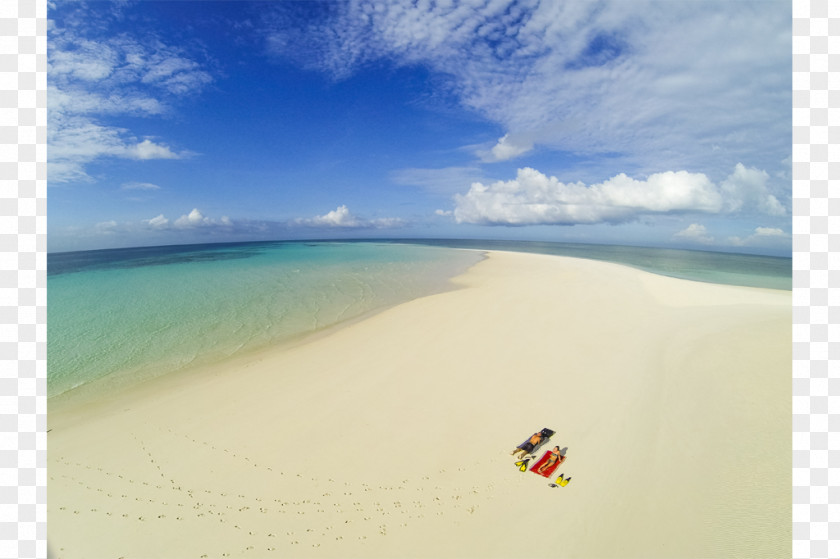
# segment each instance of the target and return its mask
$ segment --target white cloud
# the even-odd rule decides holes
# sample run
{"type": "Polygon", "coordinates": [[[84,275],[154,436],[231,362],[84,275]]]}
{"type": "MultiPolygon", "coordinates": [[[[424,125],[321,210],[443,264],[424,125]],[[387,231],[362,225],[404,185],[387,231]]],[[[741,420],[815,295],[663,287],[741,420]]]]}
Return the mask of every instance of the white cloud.
{"type": "Polygon", "coordinates": [[[751,235],[744,238],[736,236],[729,237],[728,241],[731,245],[740,247],[747,246],[781,246],[791,241],[791,235],[778,228],[766,227],[756,227],[751,235]]]}
{"type": "Polygon", "coordinates": [[[87,90],[68,84],[63,90],[49,85],[47,99],[48,111],[58,114],[93,115],[106,115],[129,114],[141,116],[150,116],[161,115],[166,111],[166,107],[160,100],[134,93],[126,92],[119,94],[112,93],[108,94],[87,90]]]}
{"type": "Polygon", "coordinates": [[[203,228],[223,228],[227,229],[233,227],[234,223],[230,218],[226,216],[216,219],[204,216],[200,210],[195,208],[188,214],[182,215],[173,222],[172,222],[162,214],[150,219],[143,220],[141,223],[156,230],[183,230],[203,228]]]}
{"type": "Polygon", "coordinates": [[[404,225],[404,221],[399,218],[386,218],[366,219],[360,218],[352,214],[346,205],[341,205],[335,210],[331,211],[324,215],[311,218],[303,218],[292,221],[293,225],[312,227],[343,228],[390,228],[404,225]]]}
{"type": "MultiPolygon", "coordinates": [[[[163,51],[155,53],[144,66],[141,82],[145,84],[153,84],[166,89],[172,93],[180,95],[200,89],[213,80],[210,74],[200,69],[199,64],[192,60],[163,51]]],[[[140,56],[134,59],[142,65],[144,61],[140,56]]]]}
{"type": "MultiPolygon", "coordinates": [[[[72,42],[74,48],[65,50],[60,49],[50,53],[48,71],[53,79],[73,79],[91,82],[98,82],[110,76],[119,62],[119,55],[115,49],[105,44],[79,38],[72,42]]],[[[69,44],[67,34],[59,37],[59,44],[69,44]]]]}
{"type": "Polygon", "coordinates": [[[757,227],[754,234],[759,237],[786,237],[789,235],[781,229],[777,228],[761,227],[757,227]]]}
{"type": "Polygon", "coordinates": [[[674,237],[685,239],[703,244],[714,244],[714,238],[708,234],[705,226],[699,224],[693,223],[683,230],[675,234],[674,237]]]}
{"type": "Polygon", "coordinates": [[[528,141],[522,142],[513,141],[507,134],[498,140],[497,144],[491,149],[489,153],[478,153],[486,161],[504,161],[512,159],[530,151],[533,149],[533,143],[528,141]]]}
{"type": "Polygon", "coordinates": [[[752,168],[748,168],[738,162],[735,171],[722,183],[721,189],[727,200],[727,211],[737,211],[747,208],[751,208],[760,213],[768,215],[781,216],[786,215],[786,210],[774,195],[768,191],[767,183],[769,176],[767,172],[752,168]]]}
{"type": "Polygon", "coordinates": [[[720,186],[716,186],[705,174],[682,171],[655,173],[642,180],[633,179],[624,174],[620,174],[604,182],[588,186],[580,182],[567,184],[529,168],[518,169],[516,180],[498,181],[489,185],[475,181],[465,195],[455,195],[455,217],[458,222],[485,224],[509,225],[618,223],[632,221],[646,215],[677,213],[733,213],[747,210],[776,216],[780,207],[773,197],[761,190],[759,182],[741,180],[745,175],[751,178],[762,175],[760,171],[745,168],[739,164],[735,172],[720,186]]]}
{"type": "Polygon", "coordinates": [[[134,145],[125,146],[125,156],[132,159],[146,160],[151,159],[176,159],[181,156],[175,153],[167,146],[155,143],[148,139],[146,139],[141,142],[134,145]]]}
{"type": "Polygon", "coordinates": [[[121,185],[121,190],[159,190],[162,188],[157,185],[152,183],[142,182],[128,182],[121,185]]]}
{"type": "Polygon", "coordinates": [[[687,211],[716,212],[721,208],[721,199],[713,184],[703,174],[692,174],[684,171],[653,174],[644,181],[634,180],[622,174],[602,183],[589,186],[579,183],[564,184],[555,177],[549,177],[531,168],[519,169],[515,180],[490,184],[474,183],[466,194],[456,196],[455,218],[458,222],[512,225],[553,224],[576,224],[606,222],[616,223],[633,220],[642,214],[687,211]]]}
{"type": "Polygon", "coordinates": [[[499,161],[523,154],[534,144],[577,154],[620,153],[633,160],[633,171],[647,173],[660,167],[698,169],[720,178],[739,160],[775,172],[775,165],[789,153],[790,62],[790,14],[783,4],[763,2],[670,2],[638,1],[564,2],[462,0],[456,3],[361,0],[351,3],[329,4],[305,26],[295,25],[295,5],[281,4],[266,27],[269,50],[343,79],[372,59],[382,58],[407,66],[421,65],[446,78],[462,105],[500,125],[507,134],[489,153],[499,161]]]}
{"type": "Polygon", "coordinates": [[[189,214],[183,215],[174,221],[174,227],[182,229],[217,226],[224,226],[228,227],[233,225],[231,220],[226,216],[224,216],[218,220],[215,220],[205,216],[195,207],[189,214]]]}
{"type": "Polygon", "coordinates": [[[308,219],[299,220],[300,224],[313,226],[342,227],[358,227],[360,224],[359,220],[351,214],[347,206],[343,205],[334,210],[322,216],[318,216],[308,219]]]}
{"type": "Polygon", "coordinates": [[[162,214],[157,216],[146,221],[150,226],[157,229],[166,228],[169,224],[169,220],[162,214]]]}
{"type": "Polygon", "coordinates": [[[48,173],[50,183],[92,180],[85,169],[89,163],[105,157],[124,158],[138,160],[182,158],[187,152],[178,152],[163,143],[133,137],[129,130],[108,124],[107,117],[123,115],[149,117],[166,113],[178,97],[198,92],[212,80],[212,76],[182,48],[173,46],[147,32],[141,40],[126,33],[107,35],[110,15],[106,12],[92,11],[83,4],[65,6],[64,18],[59,25],[52,18],[48,31],[49,120],[47,141],[49,150],[48,173]]]}
{"type": "Polygon", "coordinates": [[[124,129],[97,124],[94,120],[81,116],[68,116],[53,114],[48,129],[48,176],[51,183],[91,180],[86,171],[86,165],[96,160],[107,157],[125,158],[138,160],[161,159],[177,159],[189,154],[185,152],[175,153],[167,146],[155,143],[148,139],[139,142],[128,137],[124,129]]]}

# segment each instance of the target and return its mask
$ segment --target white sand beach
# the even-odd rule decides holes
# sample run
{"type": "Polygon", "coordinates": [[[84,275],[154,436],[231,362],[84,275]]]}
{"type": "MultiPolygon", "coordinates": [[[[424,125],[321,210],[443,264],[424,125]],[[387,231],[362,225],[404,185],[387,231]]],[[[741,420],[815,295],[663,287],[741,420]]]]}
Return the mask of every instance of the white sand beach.
{"type": "Polygon", "coordinates": [[[544,255],[494,252],[455,281],[457,289],[415,300],[296,343],[151,381],[122,393],[91,401],[71,396],[49,400],[48,543],[51,557],[66,559],[270,557],[361,558],[505,558],[517,556],[595,558],[789,557],[791,546],[791,292],[680,281],[613,264],[544,255]],[[514,466],[513,448],[543,426],[557,432],[538,454],[555,445],[568,450],[560,471],[572,479],[566,487],[548,487],[549,480],[514,466]]]}

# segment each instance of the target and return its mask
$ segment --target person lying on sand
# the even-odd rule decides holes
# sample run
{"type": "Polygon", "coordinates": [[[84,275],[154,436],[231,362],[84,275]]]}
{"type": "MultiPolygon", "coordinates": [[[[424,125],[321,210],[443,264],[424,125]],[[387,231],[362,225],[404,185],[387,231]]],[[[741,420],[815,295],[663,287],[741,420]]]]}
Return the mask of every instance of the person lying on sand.
{"type": "Polygon", "coordinates": [[[556,463],[561,464],[566,460],[566,456],[562,455],[559,447],[555,446],[548,458],[546,462],[537,469],[537,473],[543,474],[545,470],[550,469],[556,463]]]}
{"type": "Polygon", "coordinates": [[[537,432],[532,435],[529,439],[521,444],[510,453],[516,457],[521,458],[533,451],[536,446],[541,442],[543,437],[542,433],[537,432]]]}

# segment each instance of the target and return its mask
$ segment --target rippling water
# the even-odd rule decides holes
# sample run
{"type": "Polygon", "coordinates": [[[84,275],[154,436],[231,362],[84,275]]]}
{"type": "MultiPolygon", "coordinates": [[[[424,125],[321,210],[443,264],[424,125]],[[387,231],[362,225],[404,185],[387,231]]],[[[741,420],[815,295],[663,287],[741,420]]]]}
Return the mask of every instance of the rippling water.
{"type": "Polygon", "coordinates": [[[54,254],[48,255],[48,394],[52,396],[105,376],[117,383],[158,375],[293,338],[381,308],[445,289],[447,281],[481,259],[480,253],[436,247],[372,243],[297,243],[281,242],[127,249],[54,254]]]}
{"type": "Polygon", "coordinates": [[[509,250],[582,257],[626,264],[657,273],[694,280],[791,290],[791,259],[691,251],[551,243],[492,241],[278,242],[155,247],[49,254],[48,264],[48,395],[52,396],[101,378],[111,385],[129,383],[288,340],[373,311],[446,289],[449,280],[483,258],[478,250],[509,250]]]}

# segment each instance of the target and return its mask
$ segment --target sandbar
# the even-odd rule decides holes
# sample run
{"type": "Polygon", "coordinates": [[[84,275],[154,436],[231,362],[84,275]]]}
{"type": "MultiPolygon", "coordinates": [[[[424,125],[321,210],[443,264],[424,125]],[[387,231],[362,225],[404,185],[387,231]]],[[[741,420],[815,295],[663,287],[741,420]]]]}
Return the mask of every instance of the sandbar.
{"type": "Polygon", "coordinates": [[[193,558],[240,557],[445,558],[530,556],[592,558],[789,557],[791,548],[791,292],[709,284],[669,278],[610,263],[544,255],[488,251],[487,258],[453,280],[452,290],[410,301],[294,345],[279,347],[150,381],[120,393],[85,399],[51,398],[48,413],[48,543],[50,558],[193,558]],[[559,471],[572,480],[564,487],[515,466],[510,451],[543,426],[557,432],[537,453],[558,445],[568,456],[559,471]]]}

